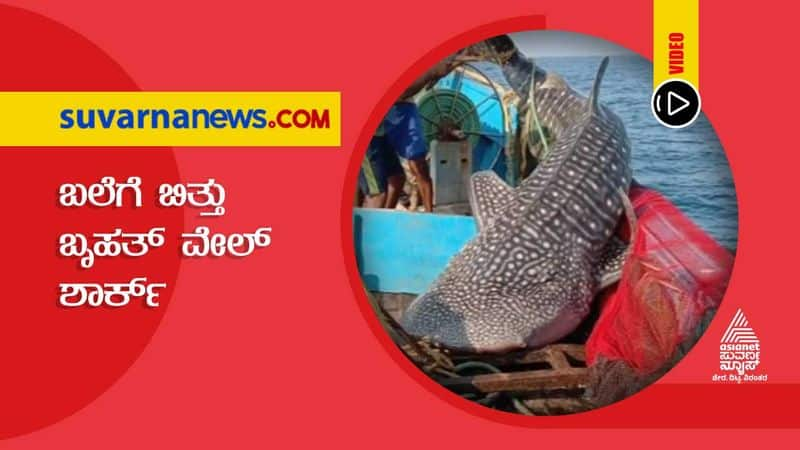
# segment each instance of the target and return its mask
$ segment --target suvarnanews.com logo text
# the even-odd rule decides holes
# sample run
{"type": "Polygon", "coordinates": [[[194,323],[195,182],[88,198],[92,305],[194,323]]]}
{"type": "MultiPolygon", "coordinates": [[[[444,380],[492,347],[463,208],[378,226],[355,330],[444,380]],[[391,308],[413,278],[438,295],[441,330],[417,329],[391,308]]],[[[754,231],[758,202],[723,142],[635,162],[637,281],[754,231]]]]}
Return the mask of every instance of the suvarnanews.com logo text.
{"type": "Polygon", "coordinates": [[[759,339],[741,309],[738,309],[720,340],[719,353],[720,361],[720,372],[712,374],[712,381],[719,382],[733,382],[737,383],[748,382],[767,382],[768,374],[757,371],[761,361],[761,347],[759,339]]]}
{"type": "Polygon", "coordinates": [[[341,143],[341,92],[197,91],[62,92],[0,92],[0,145],[18,147],[307,147],[339,147],[341,143]]]}

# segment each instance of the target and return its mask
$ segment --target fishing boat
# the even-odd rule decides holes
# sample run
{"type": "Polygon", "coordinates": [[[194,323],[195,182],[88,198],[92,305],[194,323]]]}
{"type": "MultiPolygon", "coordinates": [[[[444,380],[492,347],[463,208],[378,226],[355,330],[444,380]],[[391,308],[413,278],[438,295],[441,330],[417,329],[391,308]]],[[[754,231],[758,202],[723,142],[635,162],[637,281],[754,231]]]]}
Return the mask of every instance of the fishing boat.
{"type": "Polygon", "coordinates": [[[632,188],[629,195],[638,220],[635,233],[621,225],[619,232],[633,245],[620,281],[597,296],[592,312],[576,331],[555,344],[504,355],[454,355],[423,342],[414,342],[397,326],[408,304],[431,285],[451,258],[478,233],[474,218],[470,215],[466,193],[471,173],[491,169],[515,187],[526,174],[525,159],[531,157],[529,148],[521,146],[515,94],[504,82],[498,68],[489,64],[464,65],[418,96],[417,100],[431,148],[431,162],[436,214],[423,214],[407,211],[355,208],[353,219],[356,258],[363,284],[374,300],[374,307],[396,343],[424,371],[448,390],[491,407],[526,414],[563,414],[587,410],[629,396],[661,376],[696,342],[721,302],[730,274],[734,256],[655,190],[644,187],[632,188]],[[664,336],[670,337],[669,345],[664,345],[664,336]]]}

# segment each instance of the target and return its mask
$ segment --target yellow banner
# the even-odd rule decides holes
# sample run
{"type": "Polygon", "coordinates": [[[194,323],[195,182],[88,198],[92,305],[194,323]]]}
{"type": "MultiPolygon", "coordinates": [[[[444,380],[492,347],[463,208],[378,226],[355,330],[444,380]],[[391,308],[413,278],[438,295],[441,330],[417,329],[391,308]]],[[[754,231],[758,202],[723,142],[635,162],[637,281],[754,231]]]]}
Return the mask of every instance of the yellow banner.
{"type": "Polygon", "coordinates": [[[666,80],[676,78],[687,81],[699,90],[699,0],[654,0],[653,21],[653,65],[654,89],[666,80]]]}
{"type": "Polygon", "coordinates": [[[341,143],[341,101],[339,92],[0,92],[0,146],[63,146],[70,147],[163,146],[221,147],[242,146],[302,147],[338,147],[341,143]]]}

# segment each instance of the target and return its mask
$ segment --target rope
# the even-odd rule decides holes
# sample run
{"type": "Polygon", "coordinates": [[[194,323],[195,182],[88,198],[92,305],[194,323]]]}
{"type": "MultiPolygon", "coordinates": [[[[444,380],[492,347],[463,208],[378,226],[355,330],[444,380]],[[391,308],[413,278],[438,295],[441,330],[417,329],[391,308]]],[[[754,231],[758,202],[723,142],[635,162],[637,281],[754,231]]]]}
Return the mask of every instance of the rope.
{"type": "MultiPolygon", "coordinates": [[[[500,369],[488,363],[480,361],[469,361],[454,365],[445,354],[437,355],[423,342],[416,341],[405,333],[399,325],[385,312],[380,304],[369,292],[365,291],[370,302],[387,329],[394,329],[402,336],[419,357],[432,359],[434,363],[430,364],[429,371],[452,378],[458,377],[464,370],[478,370],[496,374],[503,373],[500,369]]],[[[490,407],[504,394],[501,392],[492,392],[481,398],[472,393],[466,393],[461,396],[468,400],[473,401],[484,406],[490,407]]],[[[535,415],[516,396],[506,393],[516,410],[521,414],[528,415],[535,415]]],[[[406,353],[413,361],[415,359],[406,353]]]]}
{"type": "Polygon", "coordinates": [[[460,372],[464,370],[471,369],[477,369],[486,370],[492,373],[503,373],[499,369],[492,365],[484,362],[478,361],[468,361],[455,366],[454,369],[455,372],[460,372]]]}
{"type": "MultiPolygon", "coordinates": [[[[535,60],[531,59],[532,63],[528,96],[528,110],[526,113],[521,140],[524,154],[525,148],[530,145],[529,139],[530,131],[529,127],[532,119],[543,147],[543,151],[539,160],[543,162],[549,152],[548,142],[536,111],[535,98],[535,79],[536,67],[535,60]]],[[[510,60],[511,53],[504,55],[506,59],[502,59],[495,49],[490,45],[483,43],[489,50],[498,65],[502,67],[510,60]]]]}
{"type": "Polygon", "coordinates": [[[532,59],[531,77],[528,100],[529,106],[528,114],[532,116],[537,132],[538,132],[540,141],[543,147],[543,152],[540,161],[544,161],[549,152],[548,143],[537,114],[535,104],[534,85],[535,87],[535,74],[536,68],[535,61],[532,59]]]}

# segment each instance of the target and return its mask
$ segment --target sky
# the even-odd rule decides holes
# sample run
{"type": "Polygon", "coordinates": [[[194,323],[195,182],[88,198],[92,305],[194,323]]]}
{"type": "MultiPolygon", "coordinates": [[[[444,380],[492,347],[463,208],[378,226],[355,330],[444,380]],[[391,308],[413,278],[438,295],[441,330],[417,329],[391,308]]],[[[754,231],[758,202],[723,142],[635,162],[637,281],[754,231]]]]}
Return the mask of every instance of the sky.
{"type": "Polygon", "coordinates": [[[559,31],[530,31],[510,34],[510,35],[524,54],[535,57],[570,56],[593,56],[608,55],[631,54],[629,50],[604,40],[584,34],[559,31]]]}

